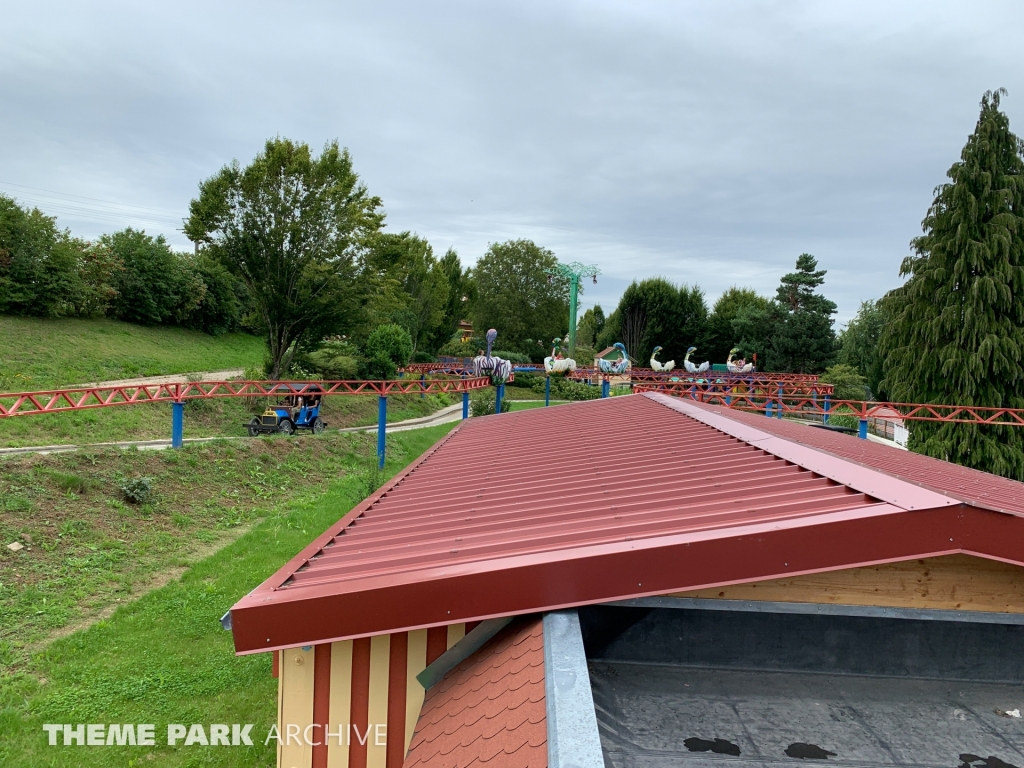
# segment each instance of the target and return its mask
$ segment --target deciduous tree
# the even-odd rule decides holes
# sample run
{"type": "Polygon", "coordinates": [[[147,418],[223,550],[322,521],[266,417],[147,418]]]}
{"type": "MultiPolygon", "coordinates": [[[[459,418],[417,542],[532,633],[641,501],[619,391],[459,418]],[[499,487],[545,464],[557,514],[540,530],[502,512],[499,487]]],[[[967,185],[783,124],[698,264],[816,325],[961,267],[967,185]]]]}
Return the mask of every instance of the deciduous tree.
{"type": "Polygon", "coordinates": [[[500,347],[529,354],[535,349],[527,340],[545,340],[566,335],[568,322],[568,280],[547,274],[546,270],[554,267],[556,260],[552,252],[528,240],[515,240],[491,245],[472,270],[477,293],[472,306],[474,328],[481,337],[488,327],[498,330],[500,347]]]}
{"type": "Polygon", "coordinates": [[[314,344],[328,334],[344,332],[356,324],[358,300],[354,266],[383,224],[380,199],[369,194],[353,169],[351,156],[335,142],[328,143],[319,156],[314,156],[307,145],[279,138],[267,141],[263,151],[244,169],[236,160],[200,185],[200,195],[192,201],[185,231],[189,238],[206,246],[214,257],[242,279],[266,336],[270,358],[270,376],[276,378],[286,371],[297,349],[314,344]]]}

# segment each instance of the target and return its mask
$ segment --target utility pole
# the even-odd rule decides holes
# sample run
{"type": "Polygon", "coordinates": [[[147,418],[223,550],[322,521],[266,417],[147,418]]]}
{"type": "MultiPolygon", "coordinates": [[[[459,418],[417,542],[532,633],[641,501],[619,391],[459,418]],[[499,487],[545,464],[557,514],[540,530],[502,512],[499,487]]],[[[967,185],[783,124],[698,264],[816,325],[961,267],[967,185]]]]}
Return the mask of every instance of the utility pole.
{"type": "Polygon", "coordinates": [[[568,279],[570,283],[569,332],[569,356],[572,357],[575,353],[579,282],[582,277],[592,277],[593,283],[597,284],[597,276],[601,273],[596,265],[585,265],[578,262],[568,264],[557,263],[554,268],[546,270],[550,282],[556,276],[568,279]]]}

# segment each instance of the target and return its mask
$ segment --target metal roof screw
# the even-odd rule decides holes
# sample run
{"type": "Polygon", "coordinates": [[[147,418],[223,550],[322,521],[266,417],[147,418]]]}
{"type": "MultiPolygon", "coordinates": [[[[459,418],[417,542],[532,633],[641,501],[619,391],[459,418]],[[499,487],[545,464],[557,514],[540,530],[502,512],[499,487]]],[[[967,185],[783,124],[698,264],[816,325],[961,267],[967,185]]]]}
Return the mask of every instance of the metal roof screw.
{"type": "Polygon", "coordinates": [[[788,567],[788,562],[786,562],[785,561],[784,566],[788,567]]]}

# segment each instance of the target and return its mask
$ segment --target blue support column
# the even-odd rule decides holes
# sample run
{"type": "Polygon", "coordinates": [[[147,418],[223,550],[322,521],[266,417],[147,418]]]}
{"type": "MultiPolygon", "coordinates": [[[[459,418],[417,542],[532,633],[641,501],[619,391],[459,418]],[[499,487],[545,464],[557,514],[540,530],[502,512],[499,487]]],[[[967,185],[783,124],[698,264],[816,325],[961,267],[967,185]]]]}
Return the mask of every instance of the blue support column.
{"type": "Polygon", "coordinates": [[[777,418],[782,420],[783,416],[783,408],[784,386],[780,383],[778,390],[778,401],[777,418]]]}
{"type": "Polygon", "coordinates": [[[462,401],[462,417],[465,421],[469,416],[470,402],[470,396],[468,390],[463,392],[462,401]]]}
{"type": "Polygon", "coordinates": [[[378,443],[377,447],[378,459],[378,468],[383,469],[385,461],[386,431],[387,403],[387,399],[386,395],[379,395],[378,422],[378,443]]]}
{"type": "Polygon", "coordinates": [[[829,413],[831,405],[831,398],[829,394],[824,394],[824,410],[823,421],[824,425],[829,423],[829,413]]]}
{"type": "Polygon", "coordinates": [[[421,399],[425,399],[425,391],[426,387],[425,383],[425,373],[421,373],[421,379],[420,377],[421,387],[421,399]]]}
{"type": "Polygon", "coordinates": [[[183,425],[184,405],[183,401],[172,402],[172,431],[171,444],[172,448],[181,448],[183,444],[183,425]]]}
{"type": "Polygon", "coordinates": [[[610,395],[610,383],[608,379],[604,378],[601,385],[601,398],[608,398],[610,395]]]}
{"type": "Polygon", "coordinates": [[[497,385],[496,391],[495,414],[500,414],[502,411],[502,402],[504,394],[504,383],[497,385]]]}
{"type": "Polygon", "coordinates": [[[868,429],[868,423],[867,419],[859,419],[858,437],[865,440],[867,439],[868,429]]]}
{"type": "Polygon", "coordinates": [[[772,418],[773,414],[773,404],[770,399],[766,401],[765,414],[768,418],[772,418]]]}
{"type": "Polygon", "coordinates": [[[547,375],[545,385],[545,407],[548,407],[550,404],[551,382],[551,377],[547,375]]]}

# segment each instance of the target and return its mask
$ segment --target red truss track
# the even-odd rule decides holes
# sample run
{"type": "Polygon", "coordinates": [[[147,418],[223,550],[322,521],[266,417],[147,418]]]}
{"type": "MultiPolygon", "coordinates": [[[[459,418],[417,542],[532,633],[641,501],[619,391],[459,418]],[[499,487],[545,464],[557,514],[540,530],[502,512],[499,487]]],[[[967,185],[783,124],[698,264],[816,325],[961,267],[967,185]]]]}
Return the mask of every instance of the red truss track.
{"type": "Polygon", "coordinates": [[[699,391],[692,393],[689,385],[680,382],[659,385],[643,384],[635,386],[634,391],[655,391],[679,397],[688,397],[704,403],[748,411],[764,412],[770,404],[775,414],[781,406],[782,414],[819,419],[825,415],[854,417],[859,420],[882,419],[891,421],[912,420],[1011,426],[1024,426],[1024,409],[958,405],[924,404],[831,400],[827,407],[823,399],[785,394],[781,398],[771,393],[713,392],[699,391]]]}
{"type": "Polygon", "coordinates": [[[0,394],[0,418],[154,402],[178,402],[186,400],[232,397],[286,396],[290,395],[315,394],[326,396],[369,394],[383,395],[398,394],[416,394],[437,392],[458,393],[479,389],[490,385],[487,377],[457,379],[445,379],[365,381],[207,381],[203,382],[100,387],[20,393],[0,394]]]}

